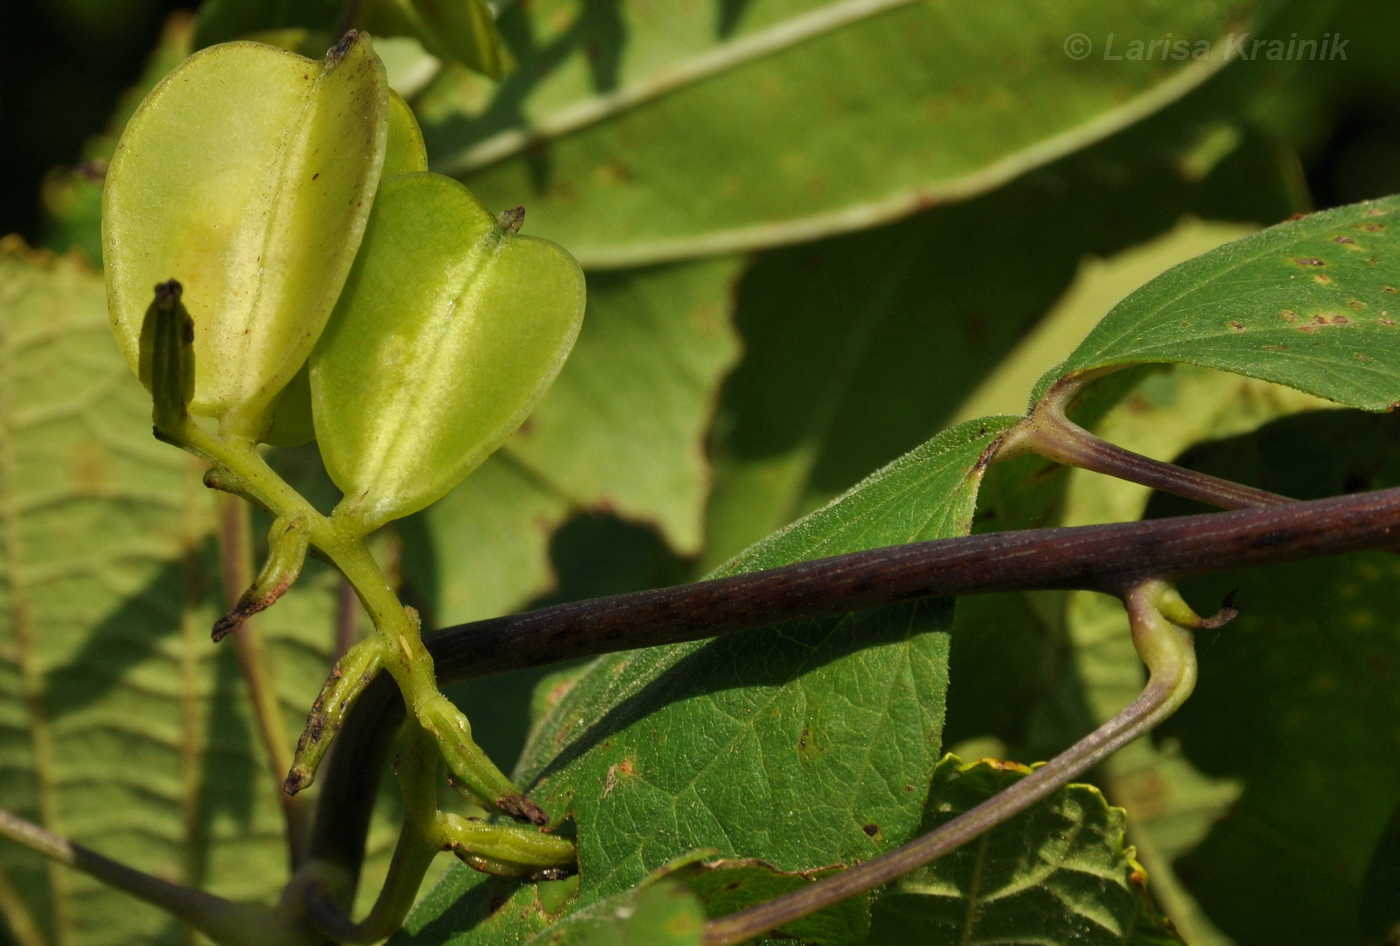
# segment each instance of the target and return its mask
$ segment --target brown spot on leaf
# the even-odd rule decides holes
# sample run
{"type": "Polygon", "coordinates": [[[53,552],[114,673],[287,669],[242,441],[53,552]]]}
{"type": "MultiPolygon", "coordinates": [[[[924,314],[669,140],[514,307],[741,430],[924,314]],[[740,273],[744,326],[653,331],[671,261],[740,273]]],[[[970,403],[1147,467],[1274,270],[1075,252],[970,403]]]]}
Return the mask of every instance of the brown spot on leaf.
{"type": "Polygon", "coordinates": [[[1351,244],[1355,244],[1355,240],[1352,238],[1344,235],[1340,235],[1334,238],[1335,242],[1344,245],[1351,244]]]}
{"type": "Polygon", "coordinates": [[[1384,224],[1374,223],[1368,223],[1361,226],[1361,230],[1371,233],[1378,233],[1384,231],[1386,228],[1384,224]]]}
{"type": "Polygon", "coordinates": [[[1305,267],[1323,267],[1327,264],[1321,258],[1313,257],[1301,257],[1294,260],[1297,265],[1305,267]]]}
{"type": "Polygon", "coordinates": [[[873,823],[868,823],[862,826],[862,830],[868,837],[875,837],[880,831],[879,826],[873,823]]]}
{"type": "Polygon", "coordinates": [[[1245,324],[1237,320],[1232,320],[1229,324],[1231,329],[1237,332],[1241,332],[1246,330],[1245,324]]]}
{"type": "Polygon", "coordinates": [[[86,496],[100,496],[106,492],[110,484],[108,454],[102,444],[94,440],[85,440],[79,442],[72,454],[71,469],[74,481],[80,493],[86,496]]]}
{"type": "Polygon", "coordinates": [[[1349,319],[1345,316],[1341,314],[1332,316],[1331,323],[1335,325],[1344,324],[1349,324],[1349,319]]]}
{"type": "Polygon", "coordinates": [[[1378,319],[1379,323],[1386,326],[1392,326],[1396,324],[1393,319],[1384,316],[1378,319]]]}
{"type": "Polygon", "coordinates": [[[1324,285],[1331,284],[1332,280],[1326,275],[1318,274],[1313,278],[1320,284],[1324,285]]]}
{"type": "Polygon", "coordinates": [[[1353,358],[1360,363],[1368,363],[1373,360],[1371,357],[1360,352],[1353,353],[1353,358]]]}
{"type": "Polygon", "coordinates": [[[1297,322],[1297,314],[1292,310],[1284,310],[1279,313],[1279,316],[1289,322],[1297,322]]]}

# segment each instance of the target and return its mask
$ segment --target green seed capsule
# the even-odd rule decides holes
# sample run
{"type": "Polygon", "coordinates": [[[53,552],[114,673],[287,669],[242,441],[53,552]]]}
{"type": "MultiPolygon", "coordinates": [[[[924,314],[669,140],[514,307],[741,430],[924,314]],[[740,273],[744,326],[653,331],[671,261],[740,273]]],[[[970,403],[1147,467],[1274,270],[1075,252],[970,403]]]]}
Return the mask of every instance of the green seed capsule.
{"type": "Polygon", "coordinates": [[[256,438],[268,427],[271,405],[305,361],[332,310],[358,248],[384,161],[390,105],[383,68],[363,34],[349,37],[319,63],[273,47],[235,42],[205,49],[183,62],[148,96],[129,123],[110,167],[104,192],[103,237],[110,314],[118,344],[134,370],[139,368],[140,331],[153,284],[176,278],[184,287],[184,300],[195,323],[194,355],[197,367],[191,413],[219,419],[225,431],[256,438]]]}
{"type": "MultiPolygon", "coordinates": [[[[276,446],[294,446],[314,439],[309,380],[309,364],[303,363],[302,367],[282,391],[270,412],[271,418],[258,439],[276,446]]],[[[389,97],[388,133],[382,180],[401,174],[427,171],[428,163],[423,137],[411,108],[401,96],[391,90],[389,97]]]]}
{"type": "Polygon", "coordinates": [[[327,470],[346,496],[336,514],[366,531],[425,507],[449,491],[518,428],[562,366],[578,332],[584,309],[584,279],[576,262],[560,246],[506,230],[459,182],[434,174],[407,174],[383,182],[360,252],[334,317],[311,358],[311,385],[316,434],[327,470]]]}

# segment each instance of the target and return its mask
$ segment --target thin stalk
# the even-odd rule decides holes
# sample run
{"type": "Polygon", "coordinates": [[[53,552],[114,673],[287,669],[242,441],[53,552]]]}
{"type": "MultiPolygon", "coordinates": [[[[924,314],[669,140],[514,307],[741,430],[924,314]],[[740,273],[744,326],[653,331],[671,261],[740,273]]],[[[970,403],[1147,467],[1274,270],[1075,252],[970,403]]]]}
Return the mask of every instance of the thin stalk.
{"type": "Polygon", "coordinates": [[[1032,452],[1059,463],[1111,476],[1175,495],[1227,509],[1253,508],[1295,502],[1287,497],[1187,469],[1135,453],[1103,440],[1071,421],[1065,411],[1067,405],[1081,389],[1086,379],[1076,378],[1059,384],[1052,388],[1029,415],[1011,433],[1001,448],[1003,456],[1018,452],[1032,452]]]}
{"type": "Polygon", "coordinates": [[[338,944],[368,944],[378,942],[393,934],[401,925],[411,907],[431,861],[441,849],[435,832],[437,814],[436,781],[438,758],[437,747],[432,735],[414,725],[410,734],[410,747],[396,760],[395,767],[403,796],[404,821],[384,884],[369,914],[359,924],[350,920],[335,901],[315,885],[308,886],[306,893],[307,913],[318,930],[338,944]]]}
{"type": "MultiPolygon", "coordinates": [[[[295,872],[304,859],[309,831],[309,814],[304,802],[281,791],[283,778],[292,764],[291,741],[282,708],[277,696],[264,641],[256,618],[247,618],[233,633],[235,650],[252,706],[259,737],[265,751],[285,823],[291,872],[295,872]]],[[[220,556],[226,610],[233,610],[243,590],[253,581],[253,549],[251,533],[251,510],[246,502],[231,494],[219,494],[220,556]]]]}
{"type": "Polygon", "coordinates": [[[1145,688],[1134,702],[1075,745],[998,794],[921,838],[817,883],[734,914],[705,923],[704,946],[732,946],[890,882],[958,848],[1042,800],[1079,775],[1155,727],[1187,699],[1196,681],[1196,664],[1190,632],[1167,621],[1157,608],[1163,585],[1152,580],[1132,588],[1125,597],[1133,629],[1134,642],[1151,675],[1145,688]]]}
{"type": "MultiPolygon", "coordinates": [[[[354,588],[383,642],[383,666],[397,683],[414,717],[437,738],[442,756],[457,777],[507,815],[538,825],[548,823],[546,814],[520,792],[471,739],[469,721],[437,689],[432,657],[422,643],[417,613],[403,606],[371,552],[363,534],[354,524],[339,515],[324,516],[270,468],[250,439],[212,433],[185,418],[167,438],[214,465],[207,480],[215,487],[242,496],[287,521],[303,522],[307,539],[333,563],[354,588]]],[[[310,784],[315,769],[295,759],[283,787],[290,795],[310,784]]],[[[316,725],[316,708],[304,736],[313,744],[312,755],[318,758],[334,732],[316,725]]]]}
{"type": "Polygon", "coordinates": [[[120,890],[157,907],[197,929],[222,946],[323,946],[324,940],[292,911],[231,902],[219,897],[163,880],[115,861],[4,811],[0,811],[0,835],[54,862],[86,873],[110,887],[120,890]]]}

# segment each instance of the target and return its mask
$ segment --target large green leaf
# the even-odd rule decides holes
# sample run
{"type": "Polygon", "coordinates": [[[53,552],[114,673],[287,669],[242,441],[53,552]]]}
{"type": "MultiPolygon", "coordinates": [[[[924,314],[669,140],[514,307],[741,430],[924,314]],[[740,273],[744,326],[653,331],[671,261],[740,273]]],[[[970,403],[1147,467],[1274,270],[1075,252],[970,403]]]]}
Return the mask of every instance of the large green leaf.
{"type": "Polygon", "coordinates": [[[1283,384],[1351,406],[1384,411],[1400,401],[1400,277],[1400,228],[1395,225],[1400,198],[1388,198],[1327,211],[1276,226],[1180,265],[1139,290],[1112,310],[1062,366],[1045,375],[1036,389],[1037,398],[1058,379],[1131,364],[1178,362],[1225,370],[1283,384]]]}
{"type": "MultiPolygon", "coordinates": [[[[876,609],[832,620],[802,622],[710,642],[632,652],[597,660],[551,707],[533,732],[519,770],[535,798],[556,817],[571,815],[578,825],[582,882],[580,905],[625,891],[667,862],[703,846],[727,856],[759,858],[781,871],[804,871],[862,860],[912,836],[938,753],[950,608],[945,601],[876,609]]],[[[968,531],[987,447],[1016,420],[994,417],[947,432],[873,476],[841,499],[737,558],[720,573],[736,573],[807,558],[968,531]]],[[[455,907],[436,897],[413,920],[414,929],[466,930],[480,917],[481,898],[466,897],[455,907]]],[[[531,917],[529,890],[518,892],[505,909],[531,917]]],[[[487,942],[465,932],[449,943],[487,942]]]]}
{"type": "Polygon", "coordinates": [[[586,266],[616,266],[789,243],[872,226],[938,203],[982,193],[1136,122],[1202,83],[1224,65],[1224,42],[1204,61],[1075,59],[1065,45],[1080,33],[1101,49],[1107,37],[1186,37],[1207,42],[1256,27],[1262,3],[1203,0],[1197,3],[1114,6],[1094,0],[1037,0],[1011,9],[965,0],[940,4],[899,0],[763,0],[673,5],[660,12],[641,1],[597,6],[552,0],[507,8],[499,25],[521,66],[498,86],[448,74],[420,102],[437,169],[460,175],[492,206],[529,205],[541,233],[568,246],[586,266]]]}
{"type": "MultiPolygon", "coordinates": [[[[965,846],[895,882],[875,904],[871,943],[956,942],[961,944],[1040,943],[1113,944],[1117,946],[1162,946],[1181,942],[1151,908],[1143,888],[1145,878],[1124,838],[1126,823],[1122,810],[1110,807],[1095,787],[1073,784],[965,846]]],[[[921,832],[931,831],[1019,780],[1031,770],[1022,766],[986,760],[967,764],[950,755],[937,767],[921,832]]]]}
{"type": "MultiPolygon", "coordinates": [[[[150,437],[150,398],[131,375],[110,337],[101,277],[73,259],[32,254],[10,240],[0,246],[0,397],[4,434],[0,438],[0,523],[5,539],[0,601],[0,806],[147,871],[245,900],[274,897],[287,871],[281,816],[232,648],[212,645],[208,635],[221,595],[213,553],[211,494],[199,484],[201,464],[150,437]]],[[[183,934],[170,918],[65,867],[52,867],[8,842],[0,842],[0,865],[54,944],[181,943],[183,934]]],[[[329,571],[313,566],[294,590],[260,619],[274,662],[277,691],[294,726],[302,719],[329,663],[334,587],[329,571]]]]}

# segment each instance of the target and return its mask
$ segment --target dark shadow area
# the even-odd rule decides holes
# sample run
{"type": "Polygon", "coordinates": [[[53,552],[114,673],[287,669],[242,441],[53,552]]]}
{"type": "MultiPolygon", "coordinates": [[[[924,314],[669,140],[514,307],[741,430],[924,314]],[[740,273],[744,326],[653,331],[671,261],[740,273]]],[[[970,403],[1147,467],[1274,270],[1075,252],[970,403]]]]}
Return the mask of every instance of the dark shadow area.
{"type": "Polygon", "coordinates": [[[752,0],[718,0],[718,13],[716,23],[716,34],[720,39],[729,39],[737,29],[744,15],[752,4],[752,0]]]}
{"type": "Polygon", "coordinates": [[[40,208],[40,184],[45,174],[56,165],[77,163],[85,139],[104,130],[119,95],[137,79],[167,14],[178,9],[194,9],[198,4],[189,0],[117,0],[104,3],[46,3],[39,0],[7,0],[3,11],[5,54],[0,57],[0,192],[0,234],[19,232],[33,245],[44,239],[40,208]]]}
{"type": "MultiPolygon", "coordinates": [[[[1365,878],[1400,797],[1400,756],[1396,755],[1394,721],[1400,714],[1400,557],[1383,551],[1195,577],[1182,582],[1182,591],[1203,614],[1215,608],[1225,594],[1235,590],[1241,616],[1221,630],[1199,634],[1200,680],[1193,696],[1156,736],[1178,742],[1185,757],[1207,775],[1240,781],[1244,794],[1197,848],[1176,863],[1177,873],[1213,919],[1240,946],[1304,946],[1321,942],[1346,946],[1359,943],[1365,878]]],[[[1179,459],[1184,465],[1305,500],[1400,485],[1400,416],[1331,409],[1282,419],[1251,434],[1197,446],[1179,459]]],[[[1156,494],[1147,513],[1154,517],[1203,511],[1192,503],[1156,494]]]]}
{"type": "Polygon", "coordinates": [[[45,696],[48,712],[56,719],[103,701],[119,685],[130,669],[152,657],[162,639],[180,634],[183,607],[190,601],[200,601],[210,589],[189,585],[203,574],[217,574],[212,538],[198,552],[207,564],[203,569],[187,569],[181,562],[164,566],[145,588],[123,600],[116,610],[94,626],[81,648],[67,664],[50,671],[45,680],[45,696]]]}

